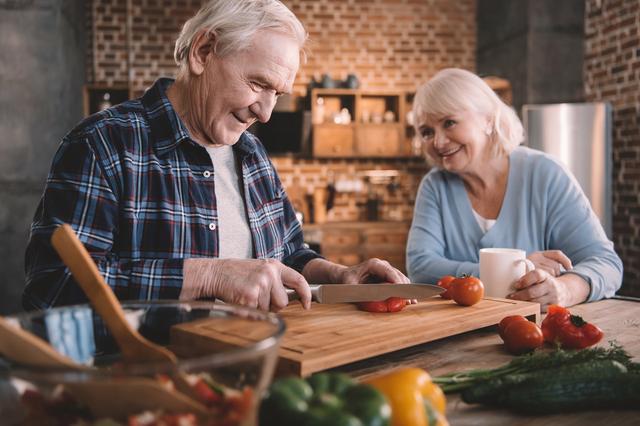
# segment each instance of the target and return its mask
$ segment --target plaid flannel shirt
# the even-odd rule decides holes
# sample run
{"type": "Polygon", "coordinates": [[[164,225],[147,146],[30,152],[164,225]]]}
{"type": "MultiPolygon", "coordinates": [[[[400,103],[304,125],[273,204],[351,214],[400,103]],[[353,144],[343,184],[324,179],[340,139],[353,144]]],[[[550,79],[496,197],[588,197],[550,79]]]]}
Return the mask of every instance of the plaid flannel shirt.
{"type": "MultiPolygon", "coordinates": [[[[86,298],[50,244],[51,234],[60,223],[69,223],[87,248],[106,280],[119,299],[177,299],[181,291],[184,258],[218,257],[219,247],[217,202],[214,190],[214,170],[209,156],[205,149],[193,141],[166,96],[166,90],[173,81],[169,79],[159,79],[141,98],[123,103],[87,118],[65,136],[54,158],[43,195],[35,213],[25,259],[26,279],[23,301],[25,309],[39,309],[51,306],[86,302],[86,298]]],[[[312,259],[320,256],[303,244],[302,230],[275,170],[262,145],[255,136],[245,132],[233,147],[241,167],[246,209],[251,232],[255,258],[274,258],[299,271],[312,259]]]]}

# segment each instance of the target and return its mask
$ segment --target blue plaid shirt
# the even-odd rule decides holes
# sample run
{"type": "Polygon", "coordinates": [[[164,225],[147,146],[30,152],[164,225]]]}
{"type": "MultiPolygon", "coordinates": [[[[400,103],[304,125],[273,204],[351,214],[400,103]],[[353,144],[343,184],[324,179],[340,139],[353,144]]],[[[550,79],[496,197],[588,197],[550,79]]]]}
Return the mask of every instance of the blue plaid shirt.
{"type": "MultiPolygon", "coordinates": [[[[69,223],[87,248],[106,280],[119,299],[177,299],[181,291],[184,258],[218,257],[219,245],[217,202],[214,190],[214,170],[207,151],[190,138],[187,130],[166,97],[166,90],[174,81],[160,78],[142,97],[108,109],[85,119],[64,138],[54,158],[44,192],[35,214],[25,260],[26,280],[23,302],[25,309],[40,309],[52,306],[85,302],[85,297],[51,246],[50,237],[58,224],[69,223]]],[[[233,147],[241,167],[245,201],[255,258],[274,258],[299,271],[318,254],[304,247],[302,230],[275,170],[262,145],[255,136],[245,132],[233,147]]]]}

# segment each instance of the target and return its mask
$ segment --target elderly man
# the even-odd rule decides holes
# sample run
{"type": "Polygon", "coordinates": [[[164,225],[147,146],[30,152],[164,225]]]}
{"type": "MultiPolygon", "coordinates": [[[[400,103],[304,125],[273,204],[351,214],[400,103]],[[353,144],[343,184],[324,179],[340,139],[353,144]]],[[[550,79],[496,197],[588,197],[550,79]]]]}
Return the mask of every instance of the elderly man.
{"type": "Polygon", "coordinates": [[[302,230],[279,179],[260,141],[246,130],[254,121],[268,122],[278,96],[291,92],[306,34],[301,22],[277,0],[212,0],[185,24],[175,46],[175,58],[180,68],[176,80],[160,79],[140,98],[111,108],[85,119],[64,138],[54,158],[45,191],[36,212],[26,255],[27,282],[23,297],[25,310],[86,301],[83,294],[50,245],[50,235],[60,223],[70,223],[88,250],[119,299],[182,299],[211,298],[267,310],[279,310],[289,303],[284,287],[295,289],[306,309],[311,299],[308,283],[356,283],[373,280],[405,283],[408,278],[385,262],[374,258],[352,268],[332,263],[303,246],[302,230]]]}

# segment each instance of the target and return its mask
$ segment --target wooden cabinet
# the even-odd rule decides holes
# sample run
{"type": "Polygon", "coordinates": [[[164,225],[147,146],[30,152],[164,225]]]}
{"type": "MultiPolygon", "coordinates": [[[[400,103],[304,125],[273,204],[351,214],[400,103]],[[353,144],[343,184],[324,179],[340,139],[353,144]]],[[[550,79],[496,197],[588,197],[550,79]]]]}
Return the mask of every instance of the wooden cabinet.
{"type": "Polygon", "coordinates": [[[321,253],[327,260],[349,266],[355,265],[367,259],[375,257],[386,260],[399,270],[405,272],[405,253],[409,224],[404,222],[358,222],[356,223],[327,223],[320,225],[305,225],[305,239],[313,235],[321,247],[321,253]]]}
{"type": "Polygon", "coordinates": [[[318,157],[387,157],[410,156],[414,155],[410,146],[406,147],[405,128],[406,105],[405,92],[370,92],[353,89],[313,89],[311,93],[311,103],[313,156],[318,157]]]}
{"type": "Polygon", "coordinates": [[[353,126],[349,125],[331,124],[322,124],[324,125],[314,126],[314,144],[313,148],[314,156],[321,157],[346,157],[354,155],[354,131],[353,126]]]}

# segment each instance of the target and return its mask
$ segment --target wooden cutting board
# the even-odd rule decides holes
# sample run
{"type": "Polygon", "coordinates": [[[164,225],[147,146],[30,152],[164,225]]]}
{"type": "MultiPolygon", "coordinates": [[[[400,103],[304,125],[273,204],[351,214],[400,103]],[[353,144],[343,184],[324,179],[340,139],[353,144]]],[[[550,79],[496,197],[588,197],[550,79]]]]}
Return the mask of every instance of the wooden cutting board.
{"type": "MultiPolygon", "coordinates": [[[[316,372],[409,347],[496,324],[504,317],[510,315],[522,315],[539,322],[540,304],[496,298],[486,298],[477,304],[469,307],[459,306],[452,301],[435,297],[407,307],[402,312],[387,314],[361,312],[352,304],[312,304],[312,308],[306,312],[297,302],[280,312],[288,327],[281,344],[279,355],[278,375],[295,375],[303,377],[316,372]]],[[[180,329],[181,340],[187,338],[196,345],[219,349],[221,341],[234,345],[250,344],[261,332],[258,327],[252,332],[247,331],[246,326],[236,332],[231,324],[223,330],[208,328],[206,320],[180,329]]]]}

